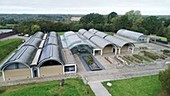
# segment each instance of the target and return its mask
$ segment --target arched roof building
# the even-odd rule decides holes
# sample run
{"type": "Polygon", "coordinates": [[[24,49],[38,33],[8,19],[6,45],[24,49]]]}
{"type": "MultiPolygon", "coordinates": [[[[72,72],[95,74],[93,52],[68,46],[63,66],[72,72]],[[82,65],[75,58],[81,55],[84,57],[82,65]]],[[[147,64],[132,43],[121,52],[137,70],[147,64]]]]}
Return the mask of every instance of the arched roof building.
{"type": "Polygon", "coordinates": [[[66,42],[68,48],[71,49],[77,46],[81,45],[85,45],[90,47],[90,45],[82,40],[75,32],[69,31],[70,32],[66,32],[63,37],[65,38],[65,42],[66,42]]]}
{"type": "Polygon", "coordinates": [[[58,62],[55,64],[63,65],[63,62],[61,58],[62,58],[61,55],[60,51],[61,53],[61,49],[56,45],[48,45],[46,46],[42,49],[42,51],[41,55],[39,59],[38,67],[42,66],[44,63],[44,66],[48,66],[46,65],[45,65],[47,61],[53,61],[58,62]]]}
{"type": "Polygon", "coordinates": [[[146,42],[147,40],[147,36],[142,33],[137,32],[124,29],[120,29],[119,31],[118,29],[117,35],[119,35],[133,40],[142,42],[146,42]]]}
{"type": "Polygon", "coordinates": [[[86,31],[87,33],[87,30],[83,29],[81,29],[77,32],[83,35],[86,31]]]}
{"type": "MultiPolygon", "coordinates": [[[[120,50],[124,51],[128,51],[130,49],[128,48],[133,49],[134,49],[134,45],[135,46],[133,43],[125,41],[125,40],[118,38],[114,36],[109,35],[103,32],[101,32],[97,30],[93,29],[94,30],[95,30],[94,36],[95,35],[104,39],[105,40],[109,41],[110,42],[118,48],[119,48],[119,51],[118,51],[120,55],[120,50]]],[[[88,34],[93,34],[90,30],[91,33],[88,34]]],[[[88,33],[87,31],[86,33],[88,33]]]]}
{"type": "Polygon", "coordinates": [[[35,47],[31,46],[22,46],[24,47],[20,47],[22,48],[16,52],[8,61],[7,59],[7,62],[2,65],[1,68],[2,70],[9,69],[15,69],[26,68],[30,68],[30,65],[34,57],[35,53],[37,49],[35,47]],[[17,64],[18,64],[20,65],[18,66],[13,66],[17,64]]]}
{"type": "Polygon", "coordinates": [[[44,34],[42,33],[44,32],[37,32],[32,36],[35,38],[43,39],[44,34]]]}

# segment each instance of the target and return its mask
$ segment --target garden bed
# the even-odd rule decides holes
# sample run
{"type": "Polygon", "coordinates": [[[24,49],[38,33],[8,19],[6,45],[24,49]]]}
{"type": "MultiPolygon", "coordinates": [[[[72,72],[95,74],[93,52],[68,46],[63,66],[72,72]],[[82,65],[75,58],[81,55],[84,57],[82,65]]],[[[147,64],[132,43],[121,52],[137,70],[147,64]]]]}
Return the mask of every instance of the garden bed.
{"type": "Polygon", "coordinates": [[[163,54],[159,55],[156,54],[151,52],[146,51],[142,51],[142,52],[144,55],[145,56],[150,58],[154,60],[161,59],[166,59],[168,57],[164,55],[163,54]]]}
{"type": "Polygon", "coordinates": [[[82,56],[82,57],[85,62],[89,67],[91,71],[101,70],[101,69],[96,63],[94,59],[91,55],[86,55],[82,56]]]}

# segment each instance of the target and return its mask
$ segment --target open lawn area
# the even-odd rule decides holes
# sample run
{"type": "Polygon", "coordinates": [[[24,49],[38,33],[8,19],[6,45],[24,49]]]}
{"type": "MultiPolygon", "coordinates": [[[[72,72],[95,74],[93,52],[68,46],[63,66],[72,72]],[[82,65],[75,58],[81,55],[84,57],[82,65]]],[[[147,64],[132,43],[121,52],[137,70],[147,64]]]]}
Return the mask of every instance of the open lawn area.
{"type": "Polygon", "coordinates": [[[108,81],[106,82],[103,83],[103,84],[106,88],[112,95],[113,96],[159,96],[159,95],[161,91],[161,86],[158,75],[156,75],[152,76],[140,77],[134,78],[123,80],[114,81],[110,81],[108,82],[112,83],[112,86],[110,87],[106,85],[108,81]]]}
{"type": "Polygon", "coordinates": [[[25,84],[21,85],[10,86],[4,87],[0,87],[0,96],[95,96],[94,94],[88,85],[85,85],[81,79],[79,78],[73,78],[71,79],[66,79],[64,83],[64,85],[62,88],[60,85],[60,81],[52,81],[40,83],[25,84]]]}
{"type": "Polygon", "coordinates": [[[22,39],[18,39],[20,38],[16,39],[10,39],[2,41],[0,41],[0,63],[14,50],[22,43],[22,39]]]}

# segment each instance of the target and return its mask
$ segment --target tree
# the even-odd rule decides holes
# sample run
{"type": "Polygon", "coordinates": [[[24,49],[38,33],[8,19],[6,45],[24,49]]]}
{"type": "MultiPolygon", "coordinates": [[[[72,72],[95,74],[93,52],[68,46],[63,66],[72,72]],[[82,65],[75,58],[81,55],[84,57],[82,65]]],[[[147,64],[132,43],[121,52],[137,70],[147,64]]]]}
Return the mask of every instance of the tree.
{"type": "Polygon", "coordinates": [[[104,19],[105,20],[103,15],[101,15],[97,13],[91,13],[89,14],[84,16],[80,19],[80,23],[86,24],[90,23],[97,24],[104,23],[104,19]]]}
{"type": "Polygon", "coordinates": [[[101,24],[95,24],[94,28],[98,30],[103,31],[103,25],[101,24]]]}
{"type": "Polygon", "coordinates": [[[111,23],[111,19],[118,16],[119,15],[115,12],[110,12],[112,13],[108,14],[107,18],[107,22],[110,23],[111,23]]]}
{"type": "Polygon", "coordinates": [[[169,42],[170,40],[170,24],[168,27],[164,28],[163,32],[163,36],[167,38],[169,42]]]}
{"type": "Polygon", "coordinates": [[[127,11],[125,15],[127,16],[129,21],[132,22],[132,25],[130,29],[133,30],[138,30],[139,28],[144,29],[142,26],[143,17],[142,16],[140,11],[139,10],[133,11],[135,10],[132,10],[128,12],[127,11]]]}
{"type": "Polygon", "coordinates": [[[108,32],[114,32],[115,29],[113,24],[106,24],[108,23],[104,24],[103,29],[103,31],[108,32]]]}
{"type": "Polygon", "coordinates": [[[32,25],[31,28],[31,33],[29,34],[34,34],[36,32],[41,31],[41,27],[38,25],[32,25]]]}
{"type": "Polygon", "coordinates": [[[112,22],[111,20],[112,24],[116,27],[114,28],[115,30],[113,31],[116,31],[120,29],[130,29],[132,25],[132,23],[129,19],[128,21],[128,16],[124,15],[120,17],[118,17],[112,18],[112,22]]]}
{"type": "Polygon", "coordinates": [[[158,32],[162,32],[163,31],[159,30],[162,26],[162,20],[158,19],[158,17],[154,16],[150,16],[145,18],[144,19],[142,22],[142,26],[147,30],[149,30],[147,31],[151,34],[161,34],[158,32]]]}
{"type": "Polygon", "coordinates": [[[169,65],[168,69],[164,70],[166,71],[161,71],[159,74],[159,79],[161,83],[163,89],[166,90],[170,95],[170,67],[169,65]]]}

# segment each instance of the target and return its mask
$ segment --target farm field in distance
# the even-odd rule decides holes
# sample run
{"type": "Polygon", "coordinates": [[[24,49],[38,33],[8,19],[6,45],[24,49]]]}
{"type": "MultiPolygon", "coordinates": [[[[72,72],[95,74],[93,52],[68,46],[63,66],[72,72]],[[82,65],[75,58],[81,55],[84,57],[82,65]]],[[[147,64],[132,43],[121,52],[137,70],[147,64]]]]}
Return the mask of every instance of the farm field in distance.
{"type": "Polygon", "coordinates": [[[128,79],[123,80],[109,81],[103,82],[103,84],[105,87],[109,92],[112,96],[159,96],[159,95],[161,91],[161,85],[159,80],[159,76],[158,75],[154,75],[152,76],[139,77],[128,79]],[[113,83],[111,87],[107,86],[107,82],[113,83]]]}

